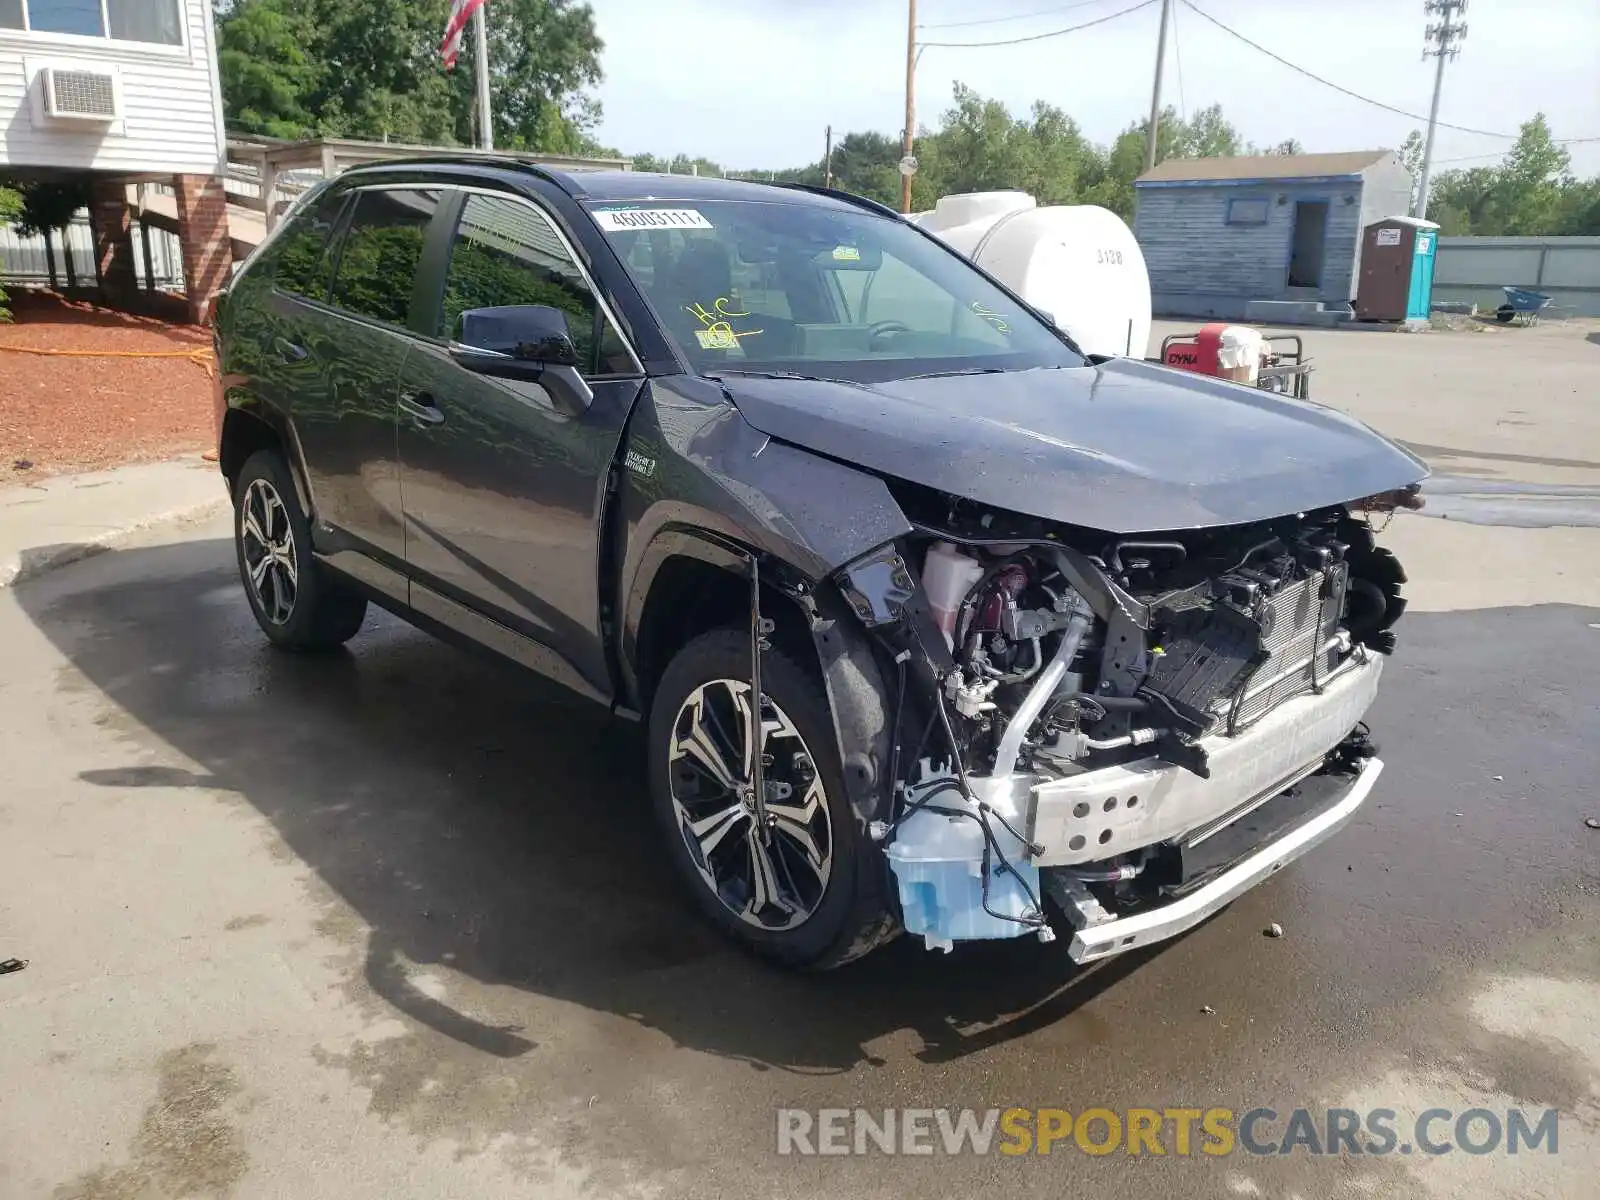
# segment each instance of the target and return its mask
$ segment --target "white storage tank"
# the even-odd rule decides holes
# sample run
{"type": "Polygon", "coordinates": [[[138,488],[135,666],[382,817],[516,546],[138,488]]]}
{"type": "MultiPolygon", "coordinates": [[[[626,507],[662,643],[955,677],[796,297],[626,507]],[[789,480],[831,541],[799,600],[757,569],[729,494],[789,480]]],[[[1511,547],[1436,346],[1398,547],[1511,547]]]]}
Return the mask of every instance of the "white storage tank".
{"type": "Polygon", "coordinates": [[[1151,303],[1149,279],[1143,256],[1129,226],[1109,210],[1098,206],[1038,206],[1033,197],[1018,190],[955,195],[941,198],[932,212],[916,215],[917,222],[1006,284],[1034,306],[1045,311],[1089,354],[1144,357],[1150,333],[1151,303]]]}

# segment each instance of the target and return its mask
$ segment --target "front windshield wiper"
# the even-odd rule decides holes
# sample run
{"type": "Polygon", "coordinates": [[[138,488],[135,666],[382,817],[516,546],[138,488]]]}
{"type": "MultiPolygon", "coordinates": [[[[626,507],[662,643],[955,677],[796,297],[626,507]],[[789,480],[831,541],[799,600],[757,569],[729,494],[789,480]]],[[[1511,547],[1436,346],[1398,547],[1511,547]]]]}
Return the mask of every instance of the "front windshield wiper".
{"type": "Polygon", "coordinates": [[[731,369],[724,368],[714,373],[707,372],[706,377],[715,380],[727,375],[770,379],[812,381],[845,382],[833,378],[782,370],[761,370],[731,369]]]}
{"type": "Polygon", "coordinates": [[[974,367],[926,373],[904,377],[908,379],[925,379],[977,375],[996,373],[1008,373],[1008,368],[992,367],[974,367]]]}

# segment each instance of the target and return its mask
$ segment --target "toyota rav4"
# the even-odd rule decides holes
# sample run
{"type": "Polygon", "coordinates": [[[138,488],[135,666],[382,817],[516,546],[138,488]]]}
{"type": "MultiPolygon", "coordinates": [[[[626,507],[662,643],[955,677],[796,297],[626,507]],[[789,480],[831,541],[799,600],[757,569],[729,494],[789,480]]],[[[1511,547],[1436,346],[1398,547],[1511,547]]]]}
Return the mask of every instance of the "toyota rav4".
{"type": "Polygon", "coordinates": [[[942,950],[964,939],[1062,935],[1073,960],[1090,961],[1187,930],[1351,820],[1382,769],[1364,725],[1403,606],[1401,566],[1375,542],[1369,515],[1416,503],[1424,464],[1353,419],[1329,408],[1132,359],[1087,357],[1044,315],[927,233],[874,202],[822,189],[618,172],[567,172],[466,155],[362,167],[308,193],[238,272],[216,310],[220,463],[234,499],[238,569],[254,616],[270,641],[290,651],[330,650],[355,635],[370,602],[547,676],[645,729],[648,780],[666,854],[704,915],[745,946],[792,966],[837,966],[905,931],[942,950]]]}

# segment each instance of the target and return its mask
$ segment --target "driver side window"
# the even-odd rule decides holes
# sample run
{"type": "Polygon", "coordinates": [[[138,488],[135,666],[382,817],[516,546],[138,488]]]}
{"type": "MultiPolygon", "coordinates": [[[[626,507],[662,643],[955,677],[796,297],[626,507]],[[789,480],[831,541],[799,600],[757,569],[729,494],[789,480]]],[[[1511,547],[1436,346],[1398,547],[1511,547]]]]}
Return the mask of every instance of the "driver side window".
{"type": "Polygon", "coordinates": [[[471,309],[538,304],[564,313],[568,333],[577,349],[581,372],[587,376],[632,373],[634,365],[619,335],[606,318],[586,280],[547,218],[528,202],[514,198],[473,194],[467,197],[452,243],[437,334],[453,340],[461,336],[461,313],[471,309]]]}

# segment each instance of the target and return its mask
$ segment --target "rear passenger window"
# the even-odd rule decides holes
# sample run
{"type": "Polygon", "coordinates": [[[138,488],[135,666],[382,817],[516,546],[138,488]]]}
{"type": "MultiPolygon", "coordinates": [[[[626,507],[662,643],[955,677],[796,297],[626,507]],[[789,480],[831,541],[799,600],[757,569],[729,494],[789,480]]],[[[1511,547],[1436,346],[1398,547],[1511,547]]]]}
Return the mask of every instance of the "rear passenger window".
{"type": "Polygon", "coordinates": [[[439,203],[439,191],[419,189],[372,190],[358,192],[355,201],[356,205],[339,252],[333,288],[333,303],[351,313],[396,325],[405,325],[428,225],[439,203]]]}
{"type": "Polygon", "coordinates": [[[568,332],[579,353],[580,370],[586,375],[627,374],[636,369],[620,337],[606,319],[590,287],[547,218],[529,202],[474,193],[467,197],[452,245],[441,312],[441,336],[459,340],[461,313],[471,309],[521,305],[541,305],[555,308],[565,313],[568,332]]]}
{"type": "Polygon", "coordinates": [[[326,299],[331,276],[331,257],[328,251],[334,227],[348,194],[342,192],[324,196],[310,208],[296,215],[280,237],[272,253],[275,259],[272,271],[273,282],[280,290],[319,300],[326,299]]]}

